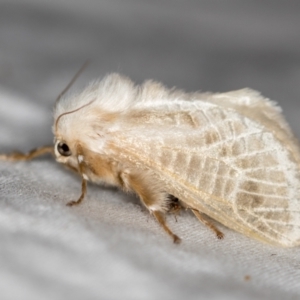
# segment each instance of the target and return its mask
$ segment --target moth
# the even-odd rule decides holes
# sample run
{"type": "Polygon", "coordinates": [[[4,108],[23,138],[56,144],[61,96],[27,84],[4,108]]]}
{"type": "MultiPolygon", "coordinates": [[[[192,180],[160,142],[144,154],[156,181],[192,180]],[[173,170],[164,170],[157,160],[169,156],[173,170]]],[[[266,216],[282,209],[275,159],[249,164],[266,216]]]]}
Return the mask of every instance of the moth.
{"type": "Polygon", "coordinates": [[[212,219],[249,237],[278,246],[290,247],[299,245],[300,241],[300,153],[296,139],[281,113],[281,109],[273,102],[264,98],[256,91],[247,88],[225,93],[187,93],[177,89],[169,89],[156,81],[147,81],[140,85],[136,85],[126,77],[116,74],[110,74],[100,81],[95,81],[80,93],[67,97],[62,94],[55,105],[53,130],[54,136],[54,147],[40,147],[26,154],[16,153],[0,156],[6,160],[27,160],[46,153],[53,153],[57,161],[72,169],[80,175],[82,182],[82,191],[77,201],[68,202],[70,206],[79,204],[86,195],[88,181],[100,184],[104,183],[119,187],[124,191],[136,193],[143,204],[172,238],[175,243],[180,243],[180,238],[168,227],[165,217],[166,213],[175,213],[182,208],[188,209],[220,238],[224,235],[213,223],[212,219]]]}

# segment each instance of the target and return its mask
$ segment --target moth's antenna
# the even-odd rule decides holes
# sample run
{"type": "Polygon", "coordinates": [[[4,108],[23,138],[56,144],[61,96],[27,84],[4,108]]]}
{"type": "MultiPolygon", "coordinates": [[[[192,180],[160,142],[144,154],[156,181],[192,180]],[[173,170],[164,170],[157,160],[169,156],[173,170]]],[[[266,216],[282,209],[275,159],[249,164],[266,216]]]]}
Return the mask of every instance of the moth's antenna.
{"type": "Polygon", "coordinates": [[[96,101],[96,98],[92,100],[88,103],[78,108],[71,111],[69,111],[61,114],[61,116],[60,114],[56,120],[55,125],[56,130],[57,130],[57,126],[59,121],[62,116],[76,112],[81,109],[91,104],[96,101]]]}
{"type": "Polygon", "coordinates": [[[56,99],[55,103],[57,103],[61,98],[69,89],[77,79],[79,76],[85,69],[88,65],[89,63],[88,59],[87,61],[85,61],[83,65],[81,67],[77,72],[75,75],[68,84],[58,96],[56,99]]]}

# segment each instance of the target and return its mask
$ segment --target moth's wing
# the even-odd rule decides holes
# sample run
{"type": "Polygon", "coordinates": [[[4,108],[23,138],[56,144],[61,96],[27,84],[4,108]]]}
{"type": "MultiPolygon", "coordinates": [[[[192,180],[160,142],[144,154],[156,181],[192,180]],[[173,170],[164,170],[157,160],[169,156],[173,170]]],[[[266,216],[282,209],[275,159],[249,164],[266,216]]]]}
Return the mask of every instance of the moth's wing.
{"type": "MultiPolygon", "coordinates": [[[[254,191],[256,187],[253,182],[247,183],[241,193],[236,200],[237,206],[241,208],[237,211],[242,217],[242,219],[246,219],[246,216],[250,217],[249,227],[253,227],[252,224],[258,220],[254,219],[258,213],[264,218],[275,218],[268,221],[273,223],[273,227],[286,225],[287,230],[290,231],[290,240],[286,241],[282,240],[281,244],[292,245],[299,244],[299,235],[293,231],[299,231],[298,224],[298,210],[299,188],[298,177],[300,161],[299,150],[299,143],[293,134],[288,124],[281,113],[281,108],[277,106],[275,102],[265,98],[257,91],[246,88],[246,89],[217,94],[204,94],[204,98],[208,101],[226,109],[231,108],[241,115],[248,118],[261,125],[263,132],[270,132],[275,139],[272,143],[277,150],[276,142],[285,148],[288,152],[287,160],[278,156],[279,165],[287,170],[286,174],[278,169],[271,171],[270,167],[266,168],[260,162],[261,169],[252,169],[247,171],[247,175],[251,178],[259,178],[264,181],[268,176],[273,176],[269,179],[273,191],[269,196],[264,199],[255,198],[248,194],[254,191]],[[253,204],[258,207],[252,209],[256,211],[255,217],[252,212],[251,217],[246,206],[253,206],[253,204]],[[282,197],[285,189],[290,190],[290,195],[283,199],[282,197]],[[285,209],[282,206],[285,201],[289,201],[289,208],[285,209]],[[279,204],[272,200],[274,193],[276,200],[279,204]],[[282,184],[286,182],[287,177],[290,183],[282,184]],[[274,188],[277,183],[282,185],[274,188]],[[290,222],[285,222],[288,217],[290,222]],[[289,217],[285,216],[288,211],[289,217]],[[291,160],[290,164],[285,162],[291,160]],[[245,203],[241,207],[241,202],[245,203]],[[250,201],[246,200],[250,197],[250,201]],[[293,165],[290,168],[289,164],[293,165]],[[297,223],[297,226],[292,225],[297,223]],[[280,177],[282,182],[280,183],[280,177]]],[[[248,164],[254,164],[250,155],[248,164]]],[[[269,187],[265,184],[264,190],[269,191],[269,187]]],[[[270,231],[269,226],[264,228],[264,231],[270,231]]],[[[259,184],[259,190],[263,188],[263,184],[259,184]]],[[[258,224],[262,223],[259,220],[258,224]]]]}
{"type": "Polygon", "coordinates": [[[244,116],[240,112],[209,103],[199,101],[185,104],[174,109],[170,106],[168,111],[160,110],[151,113],[148,109],[134,113],[135,117],[124,123],[122,130],[116,131],[111,135],[110,147],[119,159],[150,169],[166,184],[166,191],[178,197],[188,206],[198,209],[227,226],[249,236],[259,239],[263,241],[284,246],[293,246],[299,244],[300,240],[299,189],[300,185],[298,160],[299,156],[299,151],[295,154],[287,145],[279,141],[275,132],[267,130],[264,126],[244,116]]]}
{"type": "MultiPolygon", "coordinates": [[[[268,131],[276,132],[277,139],[283,143],[288,145],[293,153],[294,151],[296,157],[299,146],[299,143],[293,134],[291,128],[283,117],[281,108],[275,102],[263,97],[259,92],[248,88],[224,93],[207,94],[202,94],[205,100],[216,104],[225,108],[232,108],[242,115],[247,117],[262,125],[268,131]]],[[[300,165],[300,160],[297,161],[300,165]]]]}
{"type": "Polygon", "coordinates": [[[227,108],[232,108],[241,114],[250,118],[267,127],[273,127],[273,129],[282,128],[287,135],[293,135],[287,123],[281,113],[281,107],[277,106],[276,102],[270,100],[264,97],[257,91],[247,88],[239,90],[222,93],[213,93],[215,94],[205,93],[201,96],[207,101],[218,105],[227,108]]]}

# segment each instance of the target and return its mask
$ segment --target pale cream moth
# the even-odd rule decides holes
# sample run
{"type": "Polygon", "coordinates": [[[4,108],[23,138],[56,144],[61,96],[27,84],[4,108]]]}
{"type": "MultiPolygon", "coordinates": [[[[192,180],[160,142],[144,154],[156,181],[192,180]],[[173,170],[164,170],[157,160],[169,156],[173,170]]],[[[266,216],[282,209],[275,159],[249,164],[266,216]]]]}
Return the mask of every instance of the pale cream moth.
{"type": "Polygon", "coordinates": [[[207,219],[206,215],[228,227],[258,240],[272,244],[287,247],[297,246],[300,242],[300,192],[300,174],[299,170],[300,156],[298,145],[278,106],[252,89],[245,89],[224,93],[188,93],[175,89],[168,89],[158,82],[148,81],[138,87],[127,78],[114,73],[101,80],[93,83],[80,93],[69,97],[60,97],[55,106],[53,131],[55,138],[55,147],[41,147],[26,154],[14,153],[0,157],[7,160],[26,160],[48,152],[54,153],[56,160],[79,173],[82,180],[82,192],[79,200],[70,202],[69,206],[80,203],[86,194],[87,181],[110,184],[119,187],[123,190],[136,192],[143,204],[158,221],[175,242],[181,241],[167,226],[164,215],[182,208],[190,209],[200,221],[209,227],[222,239],[223,234],[207,219]]]}

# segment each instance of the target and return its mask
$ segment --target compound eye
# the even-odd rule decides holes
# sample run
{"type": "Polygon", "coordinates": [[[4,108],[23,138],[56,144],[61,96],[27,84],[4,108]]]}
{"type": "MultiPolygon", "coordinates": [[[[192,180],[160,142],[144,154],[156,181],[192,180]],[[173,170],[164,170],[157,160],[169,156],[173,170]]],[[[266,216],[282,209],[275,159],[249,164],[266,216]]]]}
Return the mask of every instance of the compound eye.
{"type": "Polygon", "coordinates": [[[59,153],[63,156],[70,156],[72,154],[69,147],[66,143],[62,142],[61,142],[57,144],[57,149],[59,153]]]}

